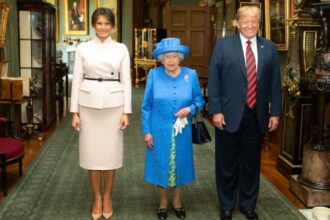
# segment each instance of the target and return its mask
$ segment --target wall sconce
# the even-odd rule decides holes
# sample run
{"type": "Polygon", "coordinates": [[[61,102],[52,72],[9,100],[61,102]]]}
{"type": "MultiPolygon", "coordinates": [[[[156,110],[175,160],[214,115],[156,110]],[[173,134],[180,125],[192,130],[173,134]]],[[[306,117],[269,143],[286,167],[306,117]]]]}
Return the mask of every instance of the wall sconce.
{"type": "Polygon", "coordinates": [[[0,0],[0,48],[4,48],[5,46],[5,37],[6,33],[7,21],[9,10],[9,4],[4,2],[4,0],[0,0]]]}

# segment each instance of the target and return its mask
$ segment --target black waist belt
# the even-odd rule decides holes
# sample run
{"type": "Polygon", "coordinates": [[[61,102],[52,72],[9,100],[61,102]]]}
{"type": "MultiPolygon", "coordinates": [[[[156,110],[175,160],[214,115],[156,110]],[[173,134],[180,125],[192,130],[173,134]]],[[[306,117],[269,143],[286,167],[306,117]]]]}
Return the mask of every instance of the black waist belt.
{"type": "Polygon", "coordinates": [[[92,80],[101,82],[104,81],[119,81],[119,79],[110,79],[96,78],[83,78],[87,80],[92,80]]]}

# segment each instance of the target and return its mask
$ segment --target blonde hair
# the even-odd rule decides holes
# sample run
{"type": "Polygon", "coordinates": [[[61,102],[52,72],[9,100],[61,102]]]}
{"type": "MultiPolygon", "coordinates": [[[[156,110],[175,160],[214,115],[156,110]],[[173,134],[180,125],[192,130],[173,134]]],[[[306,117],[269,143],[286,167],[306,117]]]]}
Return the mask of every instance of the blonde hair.
{"type": "Polygon", "coordinates": [[[250,16],[257,17],[260,22],[261,16],[261,11],[259,7],[253,6],[243,6],[239,8],[236,15],[236,21],[237,21],[242,17],[246,16],[250,16]]]}

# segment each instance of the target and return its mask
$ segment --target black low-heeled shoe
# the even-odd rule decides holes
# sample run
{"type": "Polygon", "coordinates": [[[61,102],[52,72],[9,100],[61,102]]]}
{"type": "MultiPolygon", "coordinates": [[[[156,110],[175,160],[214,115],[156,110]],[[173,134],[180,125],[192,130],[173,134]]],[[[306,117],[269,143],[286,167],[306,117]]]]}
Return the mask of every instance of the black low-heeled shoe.
{"type": "Polygon", "coordinates": [[[244,213],[247,219],[250,220],[258,220],[259,219],[257,213],[253,210],[249,211],[244,213]]]}
{"type": "Polygon", "coordinates": [[[161,220],[165,220],[167,217],[167,209],[165,208],[160,208],[159,210],[158,208],[157,215],[158,219],[161,220]]]}
{"type": "Polygon", "coordinates": [[[230,210],[221,210],[221,215],[220,213],[221,220],[232,220],[232,211],[230,210]]]}
{"type": "Polygon", "coordinates": [[[175,213],[177,218],[182,219],[184,219],[186,216],[186,212],[184,208],[183,207],[175,208],[173,206],[173,209],[175,213]]]}

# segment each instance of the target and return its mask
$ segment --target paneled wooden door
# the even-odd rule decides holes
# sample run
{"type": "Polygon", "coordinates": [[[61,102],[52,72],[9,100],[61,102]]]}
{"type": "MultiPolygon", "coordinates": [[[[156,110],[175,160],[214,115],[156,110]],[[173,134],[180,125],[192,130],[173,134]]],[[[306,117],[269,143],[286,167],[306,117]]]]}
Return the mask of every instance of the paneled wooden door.
{"type": "Polygon", "coordinates": [[[210,61],[211,47],[212,42],[210,32],[211,28],[210,7],[184,6],[168,6],[166,9],[166,21],[167,37],[175,37],[180,39],[183,44],[190,47],[190,53],[187,59],[186,58],[182,64],[190,67],[194,69],[198,72],[199,76],[207,77],[208,73],[208,66],[210,61]]]}

